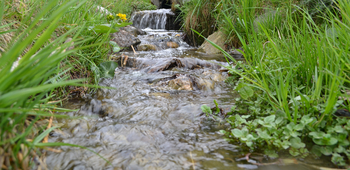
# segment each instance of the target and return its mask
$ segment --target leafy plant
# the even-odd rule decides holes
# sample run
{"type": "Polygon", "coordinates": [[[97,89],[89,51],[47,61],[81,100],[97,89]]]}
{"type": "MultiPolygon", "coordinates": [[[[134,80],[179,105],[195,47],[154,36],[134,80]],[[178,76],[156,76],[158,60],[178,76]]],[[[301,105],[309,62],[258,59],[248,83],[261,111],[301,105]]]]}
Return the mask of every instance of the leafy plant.
{"type": "Polygon", "coordinates": [[[119,66],[118,65],[116,62],[112,61],[108,61],[106,62],[100,63],[100,69],[102,74],[101,77],[109,78],[113,78],[114,77],[114,73],[115,69],[119,66]]]}
{"type": "Polygon", "coordinates": [[[214,103],[216,107],[216,114],[219,114],[220,113],[220,109],[216,100],[214,100],[214,103]]]}
{"type": "Polygon", "coordinates": [[[212,111],[210,107],[206,105],[202,105],[201,108],[204,114],[205,112],[206,116],[208,116],[212,114],[212,111]]]}

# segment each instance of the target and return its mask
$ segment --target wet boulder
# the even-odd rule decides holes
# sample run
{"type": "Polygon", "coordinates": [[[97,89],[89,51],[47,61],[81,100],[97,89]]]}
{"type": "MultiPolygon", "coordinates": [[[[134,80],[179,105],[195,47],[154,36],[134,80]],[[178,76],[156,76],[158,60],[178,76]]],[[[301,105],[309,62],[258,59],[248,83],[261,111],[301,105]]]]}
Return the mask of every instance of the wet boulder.
{"type": "Polygon", "coordinates": [[[227,78],[223,77],[224,76],[220,73],[222,72],[205,71],[201,74],[203,75],[207,78],[213,81],[217,82],[221,82],[225,80],[227,78]]]}
{"type": "Polygon", "coordinates": [[[118,63],[119,66],[123,67],[126,66],[124,67],[139,68],[143,68],[148,66],[146,62],[145,64],[142,60],[138,60],[137,58],[129,57],[125,55],[122,55],[118,56],[113,56],[112,60],[118,63]]]}
{"type": "Polygon", "coordinates": [[[221,67],[220,65],[206,61],[201,60],[197,59],[185,58],[181,58],[179,59],[172,59],[164,60],[160,62],[156,63],[148,68],[148,71],[149,73],[162,71],[169,70],[170,70],[175,67],[180,68],[184,68],[193,70],[194,69],[207,68],[216,69],[220,69],[221,67]]]}
{"type": "Polygon", "coordinates": [[[199,71],[195,74],[189,74],[191,75],[183,74],[176,74],[170,77],[166,77],[154,80],[150,82],[158,88],[158,90],[182,90],[187,91],[200,90],[204,90],[206,91],[215,89],[215,85],[218,83],[222,82],[226,79],[225,78],[220,72],[212,71],[207,71],[203,72],[199,71]]]}
{"type": "Polygon", "coordinates": [[[167,60],[159,62],[152,66],[148,69],[148,73],[150,73],[162,71],[169,70],[175,67],[178,67],[182,65],[180,60],[178,59],[169,59],[171,60],[167,60]]]}
{"type": "Polygon", "coordinates": [[[210,90],[214,89],[216,84],[224,81],[225,79],[225,78],[222,74],[222,73],[216,71],[206,70],[208,71],[198,72],[201,74],[192,75],[191,77],[194,87],[195,87],[200,90],[210,90]]]}
{"type": "Polygon", "coordinates": [[[205,90],[214,89],[215,82],[212,81],[208,79],[200,78],[196,78],[194,81],[195,86],[199,89],[201,90],[205,90]]]}
{"type": "Polygon", "coordinates": [[[178,43],[169,41],[169,42],[166,43],[167,47],[172,48],[178,48],[179,46],[179,44],[178,43]]]}
{"type": "Polygon", "coordinates": [[[179,37],[160,36],[158,36],[150,35],[147,41],[152,44],[154,44],[160,49],[177,48],[180,46],[181,41],[179,37]]]}
{"type": "Polygon", "coordinates": [[[159,97],[168,98],[170,97],[170,94],[168,93],[158,92],[154,92],[156,93],[150,93],[149,96],[159,97]]]}
{"type": "Polygon", "coordinates": [[[139,35],[146,35],[146,32],[142,30],[135,27],[128,25],[130,26],[126,26],[119,29],[122,30],[123,30],[131,34],[136,37],[139,35]]]}
{"type": "Polygon", "coordinates": [[[176,90],[185,90],[189,91],[193,90],[193,84],[191,78],[188,76],[182,75],[180,76],[175,79],[169,81],[168,84],[169,87],[176,90]]]}
{"type": "Polygon", "coordinates": [[[154,80],[152,84],[158,88],[158,90],[179,90],[190,91],[194,90],[194,86],[193,81],[190,75],[178,74],[176,74],[170,77],[167,77],[155,80],[154,80]]]}
{"type": "MultiPolygon", "coordinates": [[[[213,42],[217,45],[223,49],[225,49],[224,43],[225,45],[226,36],[223,32],[219,31],[215,32],[211,35],[207,39],[213,42]]],[[[199,49],[204,51],[205,53],[210,54],[217,54],[221,53],[220,50],[219,50],[213,46],[207,41],[205,41],[200,47],[199,49]]]]}
{"type": "Polygon", "coordinates": [[[141,44],[137,46],[137,50],[140,51],[157,51],[157,46],[150,44],[141,44]]]}
{"type": "Polygon", "coordinates": [[[133,35],[130,33],[124,30],[119,30],[121,31],[111,34],[111,41],[113,41],[117,43],[120,47],[127,48],[132,46],[130,45],[136,46],[141,43],[141,41],[133,35]]]}

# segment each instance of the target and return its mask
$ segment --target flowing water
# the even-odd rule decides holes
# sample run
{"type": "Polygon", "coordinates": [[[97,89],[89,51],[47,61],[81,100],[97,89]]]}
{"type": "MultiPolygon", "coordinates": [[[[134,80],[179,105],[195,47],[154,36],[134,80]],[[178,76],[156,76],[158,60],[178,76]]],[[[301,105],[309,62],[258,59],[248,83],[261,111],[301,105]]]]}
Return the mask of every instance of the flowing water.
{"type": "Polygon", "coordinates": [[[138,28],[143,29],[147,28],[156,29],[167,29],[165,28],[167,21],[167,15],[175,15],[173,14],[175,13],[171,12],[171,9],[161,9],[157,10],[150,10],[135,12],[131,17],[132,22],[133,20],[133,25],[138,28]]]}
{"type": "Polygon", "coordinates": [[[253,154],[248,161],[246,155],[239,144],[235,145],[226,141],[218,131],[228,126],[224,121],[217,121],[209,120],[202,112],[200,108],[203,104],[213,107],[213,99],[217,101],[222,109],[227,112],[233,104],[236,94],[224,83],[227,73],[221,71],[221,65],[227,65],[222,55],[206,55],[189,46],[179,38],[182,33],[173,31],[145,29],[147,35],[139,36],[143,44],[156,43],[158,51],[136,51],[139,54],[125,53],[117,61],[121,66],[117,68],[113,79],[102,79],[100,85],[115,88],[113,89],[100,89],[92,96],[85,100],[76,100],[66,103],[65,107],[79,110],[66,114],[79,117],[72,119],[57,119],[55,125],[61,125],[60,129],[51,133],[50,142],[62,142],[80,145],[84,146],[96,152],[108,160],[109,164],[97,155],[85,149],[64,146],[56,148],[63,152],[47,152],[46,161],[49,169],[125,169],[129,170],[146,169],[246,169],[310,169],[310,167],[300,163],[295,163],[260,166],[257,165],[257,161],[272,161],[267,158],[258,154],[253,154]],[[170,41],[179,44],[179,48],[168,48],[159,44],[170,41]]]}

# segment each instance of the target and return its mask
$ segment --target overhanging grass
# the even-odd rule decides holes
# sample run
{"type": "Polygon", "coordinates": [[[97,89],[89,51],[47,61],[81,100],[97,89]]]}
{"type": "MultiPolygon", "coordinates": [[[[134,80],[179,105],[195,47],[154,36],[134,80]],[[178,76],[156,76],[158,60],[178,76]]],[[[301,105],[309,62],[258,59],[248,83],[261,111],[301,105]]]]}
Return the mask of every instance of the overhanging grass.
{"type": "MultiPolygon", "coordinates": [[[[12,30],[10,28],[13,24],[0,25],[0,28],[11,31],[0,31],[1,36],[12,31],[12,42],[6,42],[10,45],[1,54],[0,63],[0,151],[3,156],[0,162],[0,167],[14,169],[30,169],[32,163],[30,157],[36,157],[38,151],[37,147],[64,145],[85,148],[80,146],[58,143],[42,143],[43,140],[53,128],[45,130],[44,127],[37,127],[36,122],[48,116],[56,116],[51,114],[57,111],[68,111],[56,107],[57,102],[50,102],[54,96],[59,99],[63,96],[56,96],[51,92],[60,87],[69,86],[82,86],[83,79],[68,80],[67,73],[72,69],[72,65],[69,67],[62,66],[65,59],[73,54],[87,49],[101,46],[102,42],[88,43],[92,38],[90,37],[79,38],[86,29],[84,23],[78,27],[74,27],[52,39],[52,35],[57,34],[57,26],[63,22],[65,17],[72,14],[71,8],[84,6],[85,2],[76,0],[70,1],[53,0],[51,1],[28,1],[29,5],[19,6],[15,7],[23,8],[22,13],[9,13],[14,6],[19,4],[0,1],[0,24],[2,19],[9,20],[22,16],[21,20],[13,21],[19,26],[12,30]],[[74,50],[65,50],[72,44],[68,43],[64,43],[67,37],[71,37],[76,46],[74,50]],[[22,14],[31,14],[30,22],[24,18],[22,14]],[[18,65],[15,64],[17,59],[18,65]]],[[[97,87],[92,84],[87,87],[97,87]]],[[[82,11],[77,11],[76,15],[82,11]]]]}

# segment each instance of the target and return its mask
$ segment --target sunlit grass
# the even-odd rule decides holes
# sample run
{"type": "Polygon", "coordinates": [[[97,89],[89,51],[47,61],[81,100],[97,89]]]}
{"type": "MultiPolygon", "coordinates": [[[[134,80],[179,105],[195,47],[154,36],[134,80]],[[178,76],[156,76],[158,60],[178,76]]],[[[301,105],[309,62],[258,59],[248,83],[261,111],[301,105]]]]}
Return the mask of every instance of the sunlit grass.
{"type": "MultiPolygon", "coordinates": [[[[37,126],[36,122],[46,117],[57,116],[52,114],[58,111],[67,111],[56,107],[56,102],[50,102],[54,98],[62,98],[51,92],[60,87],[69,86],[81,86],[82,79],[69,80],[67,73],[73,66],[63,67],[62,65],[67,56],[71,56],[72,54],[84,49],[89,48],[86,43],[91,37],[79,38],[80,34],[85,26],[72,28],[52,39],[53,35],[57,34],[57,27],[63,20],[64,16],[71,13],[72,7],[85,5],[85,1],[69,1],[53,0],[51,1],[31,1],[29,6],[19,6],[24,9],[21,14],[15,14],[12,15],[11,10],[16,4],[2,1],[0,4],[0,20],[12,21],[18,26],[14,29],[8,29],[15,24],[8,24],[0,26],[0,34],[4,35],[10,32],[12,41],[7,42],[8,46],[3,48],[5,51],[1,53],[0,63],[0,149],[2,157],[0,164],[1,168],[18,169],[29,169],[34,164],[31,158],[35,157],[37,159],[39,155],[38,148],[44,148],[50,146],[64,145],[78,147],[82,146],[59,143],[46,143],[42,140],[56,127],[49,128],[37,126]],[[63,42],[70,36],[76,47],[72,50],[65,50],[72,44],[63,42]],[[20,15],[23,14],[31,15],[30,21],[25,19],[15,20],[18,16],[27,17],[20,15]]],[[[99,45],[90,44],[90,47],[99,45]]]]}

